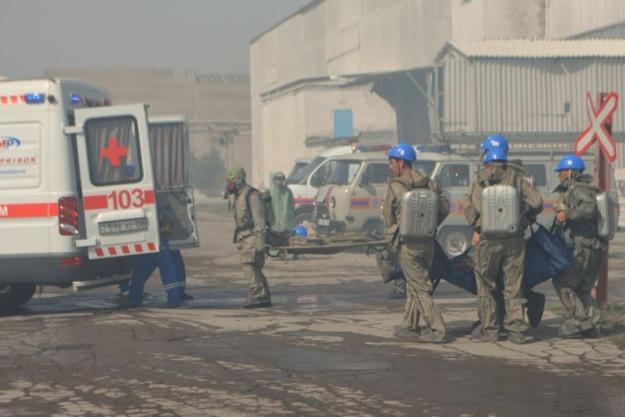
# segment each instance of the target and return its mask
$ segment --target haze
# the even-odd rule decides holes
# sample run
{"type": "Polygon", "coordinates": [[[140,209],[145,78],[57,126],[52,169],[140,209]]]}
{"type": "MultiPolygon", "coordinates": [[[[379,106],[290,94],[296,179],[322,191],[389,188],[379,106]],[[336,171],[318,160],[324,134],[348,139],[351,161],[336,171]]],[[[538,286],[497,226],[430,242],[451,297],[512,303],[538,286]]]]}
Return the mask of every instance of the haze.
{"type": "Polygon", "coordinates": [[[0,16],[2,39],[0,43],[0,75],[15,77],[42,76],[44,69],[65,68],[156,68],[191,69],[200,72],[228,72],[249,73],[249,41],[256,36],[303,6],[309,0],[185,0],[181,1],[161,0],[109,0],[105,1],[65,0],[3,0],[0,16]]]}

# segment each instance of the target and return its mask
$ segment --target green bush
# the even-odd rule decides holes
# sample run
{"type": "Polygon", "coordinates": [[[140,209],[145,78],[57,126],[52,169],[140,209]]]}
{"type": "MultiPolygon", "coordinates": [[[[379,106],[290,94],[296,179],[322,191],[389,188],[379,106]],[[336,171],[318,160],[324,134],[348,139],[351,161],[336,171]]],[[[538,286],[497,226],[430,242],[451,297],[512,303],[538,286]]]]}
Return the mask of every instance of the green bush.
{"type": "Polygon", "coordinates": [[[192,156],[192,171],[194,186],[208,196],[219,196],[223,191],[225,186],[226,166],[218,151],[214,148],[207,154],[205,154],[200,157],[192,156]]]}

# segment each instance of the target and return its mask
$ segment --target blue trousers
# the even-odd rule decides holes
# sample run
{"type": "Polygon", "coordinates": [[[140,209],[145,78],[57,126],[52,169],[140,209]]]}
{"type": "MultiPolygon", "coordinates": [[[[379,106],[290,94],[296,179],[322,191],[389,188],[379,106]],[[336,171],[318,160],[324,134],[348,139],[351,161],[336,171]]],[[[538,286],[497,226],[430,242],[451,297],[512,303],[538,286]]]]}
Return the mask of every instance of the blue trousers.
{"type": "Polygon", "coordinates": [[[168,243],[166,239],[162,239],[161,250],[157,253],[153,253],[133,256],[132,261],[132,268],[133,270],[129,288],[129,295],[130,301],[134,304],[141,304],[145,284],[157,267],[159,268],[161,279],[167,294],[167,300],[173,302],[180,301],[184,291],[185,281],[178,281],[175,264],[172,258],[172,253],[169,249],[168,243]]]}
{"type": "Polygon", "coordinates": [[[184,292],[186,285],[186,271],[184,261],[180,251],[181,250],[176,249],[170,250],[171,258],[174,265],[175,270],[178,281],[184,284],[182,287],[184,292]]]}

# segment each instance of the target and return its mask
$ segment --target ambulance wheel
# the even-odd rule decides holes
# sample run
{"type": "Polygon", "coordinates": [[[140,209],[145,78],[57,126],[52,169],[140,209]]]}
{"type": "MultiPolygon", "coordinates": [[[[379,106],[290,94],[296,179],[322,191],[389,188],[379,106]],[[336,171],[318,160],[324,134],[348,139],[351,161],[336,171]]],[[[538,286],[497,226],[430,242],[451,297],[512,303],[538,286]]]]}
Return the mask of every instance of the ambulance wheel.
{"type": "Polygon", "coordinates": [[[438,237],[438,240],[443,249],[450,258],[458,256],[464,253],[469,248],[471,239],[470,232],[462,228],[446,228],[442,230],[438,237]]]}
{"type": "Polygon", "coordinates": [[[0,313],[4,314],[13,312],[18,308],[28,302],[34,294],[37,286],[33,284],[8,284],[0,286],[0,313]]]}

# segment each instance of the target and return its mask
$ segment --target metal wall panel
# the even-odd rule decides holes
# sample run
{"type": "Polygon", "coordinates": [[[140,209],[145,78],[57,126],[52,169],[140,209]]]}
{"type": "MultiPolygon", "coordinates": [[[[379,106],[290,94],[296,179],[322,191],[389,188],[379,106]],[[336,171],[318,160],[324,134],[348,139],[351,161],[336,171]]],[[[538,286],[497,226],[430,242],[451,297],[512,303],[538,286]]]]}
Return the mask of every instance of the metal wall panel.
{"type": "MultiPolygon", "coordinates": [[[[548,133],[578,132],[584,129],[588,122],[586,111],[586,92],[618,91],[625,99],[625,58],[611,59],[514,59],[484,59],[466,60],[455,54],[445,61],[444,112],[444,126],[447,134],[479,134],[494,131],[531,134],[535,132],[548,133]]],[[[620,111],[615,114],[614,131],[622,136],[625,132],[625,111],[620,111]]]]}
{"type": "Polygon", "coordinates": [[[467,59],[452,52],[444,62],[443,108],[444,130],[442,137],[454,143],[463,142],[477,142],[488,133],[499,132],[509,135],[517,142],[526,142],[541,146],[550,143],[572,143],[579,133],[588,126],[586,95],[590,91],[595,97],[600,92],[615,91],[621,94],[619,109],[615,114],[613,122],[613,135],[620,141],[618,167],[624,166],[625,150],[625,90],[625,59],[467,59]]]}

